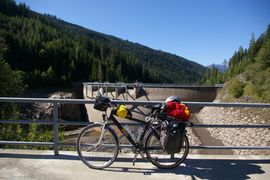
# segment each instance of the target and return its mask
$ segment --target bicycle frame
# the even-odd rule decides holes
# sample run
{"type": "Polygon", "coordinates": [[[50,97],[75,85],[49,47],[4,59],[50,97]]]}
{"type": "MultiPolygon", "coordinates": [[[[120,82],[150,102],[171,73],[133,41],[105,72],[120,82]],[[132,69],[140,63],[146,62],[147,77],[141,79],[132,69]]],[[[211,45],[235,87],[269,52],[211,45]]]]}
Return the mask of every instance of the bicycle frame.
{"type": "MultiPolygon", "coordinates": [[[[116,110],[112,110],[109,117],[108,116],[108,120],[111,120],[113,125],[114,123],[117,127],[127,139],[133,146],[134,147],[137,149],[143,150],[143,147],[140,146],[140,143],[136,142],[132,139],[132,137],[129,133],[119,122],[114,116],[116,114],[116,110]]],[[[142,142],[143,139],[147,130],[151,127],[150,122],[147,122],[140,120],[132,118],[129,118],[129,120],[140,123],[141,124],[145,125],[142,135],[140,137],[139,142],[142,142]]]]}

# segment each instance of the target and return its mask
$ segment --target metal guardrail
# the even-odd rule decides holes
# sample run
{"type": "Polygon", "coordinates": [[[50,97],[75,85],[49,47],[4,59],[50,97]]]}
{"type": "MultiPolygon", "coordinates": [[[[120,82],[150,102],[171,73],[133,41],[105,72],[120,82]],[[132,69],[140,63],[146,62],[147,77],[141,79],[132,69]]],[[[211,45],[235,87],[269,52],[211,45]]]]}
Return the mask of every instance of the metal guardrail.
{"type": "MultiPolygon", "coordinates": [[[[43,103],[53,103],[53,121],[31,120],[0,120],[0,123],[7,123],[18,124],[16,123],[25,124],[35,123],[38,124],[48,124],[53,126],[54,138],[54,142],[33,142],[11,141],[6,141],[0,140],[0,144],[13,145],[23,145],[46,146],[53,146],[54,150],[54,155],[59,155],[59,146],[74,146],[74,144],[67,144],[59,143],[59,138],[58,125],[85,125],[90,124],[90,122],[68,121],[58,121],[58,110],[59,104],[93,104],[95,100],[73,99],[58,99],[36,98],[24,98],[4,97],[0,97],[0,102],[11,103],[34,103],[38,102],[43,103]]],[[[270,108],[270,104],[264,103],[225,103],[203,102],[182,102],[190,107],[195,106],[200,107],[204,106],[225,107],[239,107],[246,108],[244,107],[253,108],[270,108]]],[[[206,128],[204,127],[211,128],[270,128],[270,124],[268,125],[242,125],[244,124],[239,125],[235,124],[236,125],[212,124],[194,124],[193,127],[196,128],[206,128]]],[[[270,150],[270,146],[192,146],[189,148],[196,149],[266,149],[270,150]]],[[[163,104],[163,101],[133,101],[113,100],[114,103],[121,104],[140,106],[159,104],[163,104]]]]}

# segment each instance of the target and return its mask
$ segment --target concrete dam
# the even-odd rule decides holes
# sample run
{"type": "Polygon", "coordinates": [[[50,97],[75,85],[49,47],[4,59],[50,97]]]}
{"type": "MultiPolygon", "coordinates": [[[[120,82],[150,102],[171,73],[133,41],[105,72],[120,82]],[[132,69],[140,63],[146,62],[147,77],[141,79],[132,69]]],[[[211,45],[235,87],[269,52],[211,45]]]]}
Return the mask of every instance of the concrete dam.
{"type": "MultiPolygon", "coordinates": [[[[106,95],[113,99],[133,101],[163,101],[169,96],[175,95],[180,97],[181,101],[194,102],[211,102],[215,99],[218,92],[223,86],[221,85],[210,86],[192,85],[155,84],[130,83],[84,83],[83,93],[85,99],[94,99],[98,95],[106,95]]],[[[93,105],[86,105],[88,116],[90,121],[98,121],[98,119],[101,119],[101,113],[93,109],[93,105]]],[[[138,107],[140,112],[134,113],[137,118],[143,118],[143,114],[147,113],[148,110],[142,107],[138,107]]],[[[191,112],[196,112],[200,109],[191,108],[191,112]]]]}

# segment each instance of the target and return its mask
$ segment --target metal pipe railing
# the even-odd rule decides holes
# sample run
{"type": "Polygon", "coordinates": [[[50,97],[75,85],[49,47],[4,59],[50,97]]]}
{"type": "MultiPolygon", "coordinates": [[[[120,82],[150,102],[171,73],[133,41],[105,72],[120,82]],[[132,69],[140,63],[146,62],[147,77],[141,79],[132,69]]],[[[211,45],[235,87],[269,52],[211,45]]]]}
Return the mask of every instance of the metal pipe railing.
{"type": "MultiPolygon", "coordinates": [[[[36,102],[45,103],[54,103],[73,104],[93,104],[94,100],[74,99],[59,99],[39,98],[26,98],[6,97],[0,97],[0,102],[4,102],[23,103],[32,103],[36,102]]],[[[204,106],[223,107],[239,107],[246,108],[244,107],[251,108],[270,108],[270,104],[268,103],[237,103],[217,102],[183,102],[185,101],[181,102],[189,106],[204,107],[204,106]]],[[[112,102],[118,104],[134,105],[141,106],[150,105],[161,104],[165,102],[163,101],[137,101],[117,100],[112,100],[112,102]]]]}
{"type": "MultiPolygon", "coordinates": [[[[26,98],[4,97],[0,97],[0,102],[23,103],[33,103],[37,102],[44,103],[53,103],[53,121],[47,121],[37,120],[33,121],[29,120],[0,120],[0,123],[12,123],[28,124],[32,123],[41,124],[48,124],[53,126],[54,138],[54,142],[33,142],[11,141],[0,141],[0,144],[15,145],[22,145],[45,146],[53,146],[55,155],[59,155],[59,146],[74,146],[74,144],[67,144],[59,143],[59,138],[58,125],[86,125],[91,123],[89,122],[71,121],[59,121],[58,117],[59,111],[58,113],[58,108],[60,103],[65,104],[93,104],[95,100],[73,99],[59,99],[37,98],[26,98]]],[[[244,107],[253,108],[270,108],[270,104],[264,103],[228,103],[206,102],[182,102],[191,107],[194,106],[200,107],[204,106],[225,107],[237,107],[246,108],[244,107]]],[[[216,124],[194,124],[193,127],[196,128],[257,128],[270,128],[270,124],[268,125],[254,125],[236,124],[232,125],[216,124]]],[[[192,149],[270,149],[270,146],[191,146],[192,149]]],[[[162,104],[164,101],[136,101],[116,100],[111,101],[117,104],[124,104],[128,105],[141,106],[158,104],[162,104]]]]}

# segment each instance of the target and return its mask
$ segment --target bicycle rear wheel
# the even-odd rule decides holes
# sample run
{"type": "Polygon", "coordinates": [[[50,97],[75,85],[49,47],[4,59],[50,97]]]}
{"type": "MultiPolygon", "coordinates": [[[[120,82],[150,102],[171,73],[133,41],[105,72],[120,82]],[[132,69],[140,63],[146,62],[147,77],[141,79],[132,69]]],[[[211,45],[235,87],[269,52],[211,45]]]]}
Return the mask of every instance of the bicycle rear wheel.
{"type": "Polygon", "coordinates": [[[178,153],[169,154],[163,149],[161,144],[160,141],[159,134],[156,130],[152,130],[147,136],[145,144],[146,154],[148,158],[151,162],[154,165],[160,168],[168,169],[170,168],[174,168],[180,165],[186,158],[188,154],[189,150],[189,144],[187,136],[184,133],[183,140],[183,144],[180,152],[178,153]]]}
{"type": "Polygon", "coordinates": [[[117,137],[113,130],[108,126],[106,126],[103,130],[104,124],[94,124],[86,127],[79,135],[77,141],[77,151],[79,156],[84,163],[85,164],[89,167],[95,169],[102,169],[109,166],[113,163],[117,156],[118,155],[119,145],[117,137]]]}

